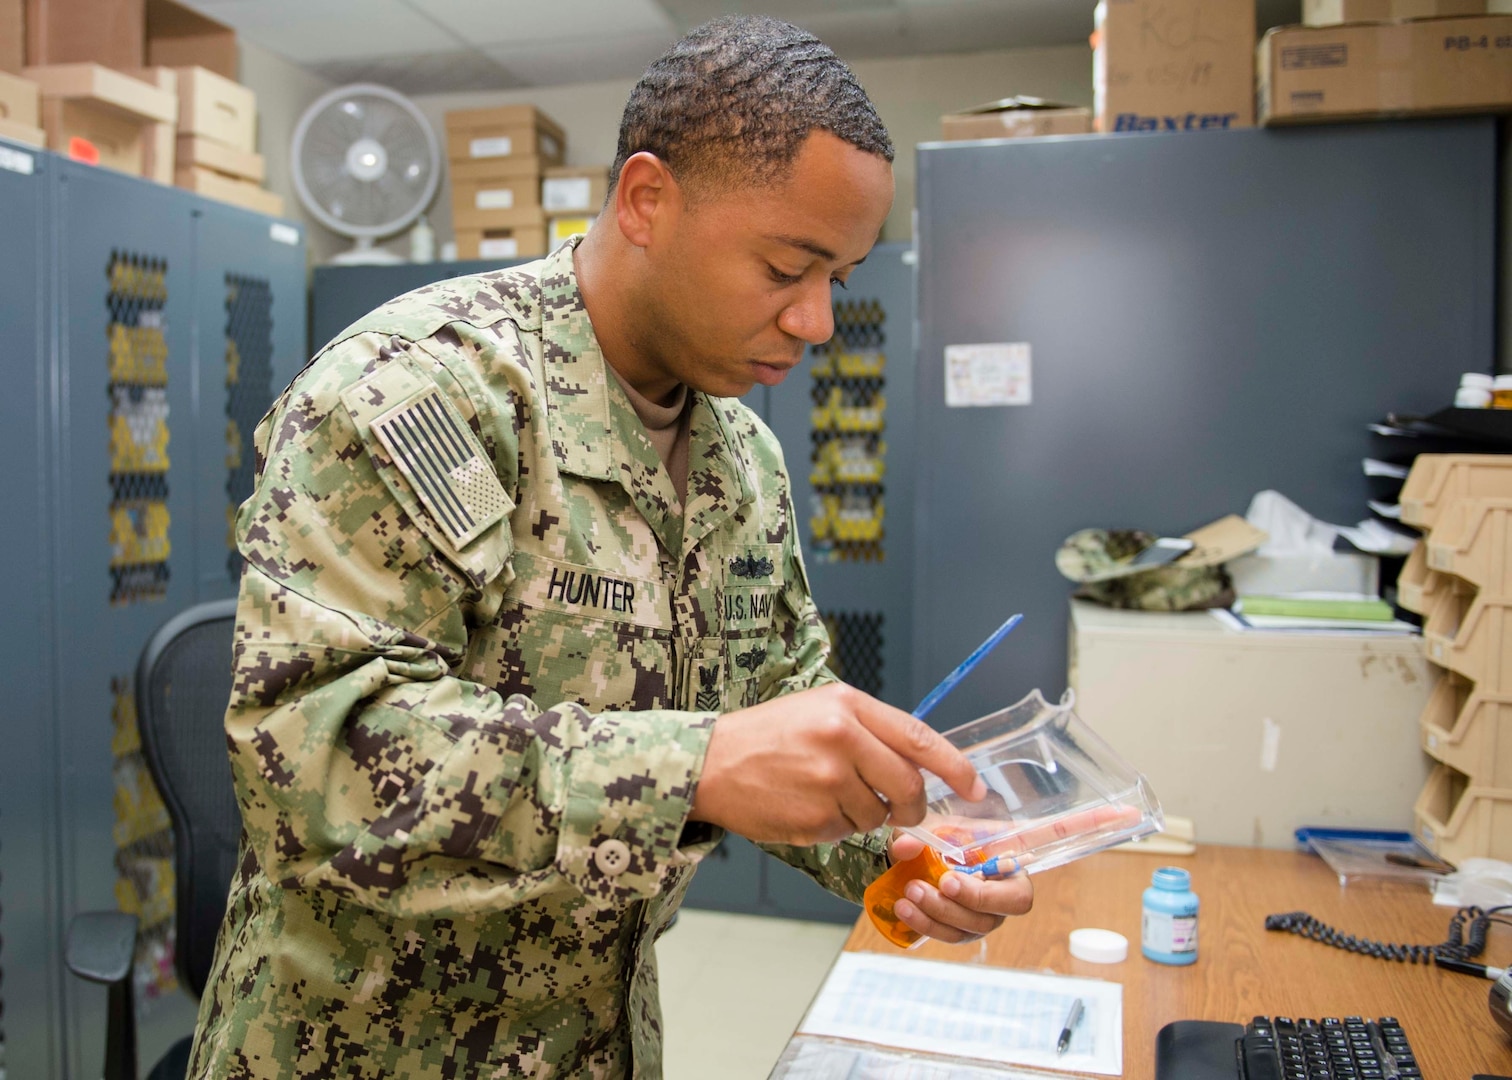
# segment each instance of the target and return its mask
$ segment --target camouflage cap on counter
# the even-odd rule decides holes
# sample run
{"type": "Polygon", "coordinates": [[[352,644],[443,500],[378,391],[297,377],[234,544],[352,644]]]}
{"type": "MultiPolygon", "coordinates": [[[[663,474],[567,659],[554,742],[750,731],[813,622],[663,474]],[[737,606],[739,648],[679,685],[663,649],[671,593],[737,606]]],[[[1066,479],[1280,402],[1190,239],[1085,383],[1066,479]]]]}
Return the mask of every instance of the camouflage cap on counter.
{"type": "Polygon", "coordinates": [[[1180,611],[1229,606],[1234,599],[1231,580],[1222,566],[1187,567],[1177,563],[1147,569],[1130,565],[1137,555],[1157,540],[1154,534],[1135,529],[1083,529],[1068,537],[1056,553],[1055,562],[1062,575],[1081,585],[1073,595],[1118,608],[1164,611],[1180,611]]]}

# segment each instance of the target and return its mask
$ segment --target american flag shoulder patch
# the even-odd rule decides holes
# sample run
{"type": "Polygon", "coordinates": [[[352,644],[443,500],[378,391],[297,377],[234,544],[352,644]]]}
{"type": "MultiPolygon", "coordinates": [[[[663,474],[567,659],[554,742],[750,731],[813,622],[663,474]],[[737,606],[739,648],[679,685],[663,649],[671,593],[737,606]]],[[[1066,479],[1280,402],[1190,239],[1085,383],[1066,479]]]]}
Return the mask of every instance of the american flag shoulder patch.
{"type": "Polygon", "coordinates": [[[432,387],[373,421],[371,428],[437,524],[458,548],[464,546],[509,512],[511,504],[491,465],[483,456],[474,437],[443,400],[440,390],[432,387]]]}

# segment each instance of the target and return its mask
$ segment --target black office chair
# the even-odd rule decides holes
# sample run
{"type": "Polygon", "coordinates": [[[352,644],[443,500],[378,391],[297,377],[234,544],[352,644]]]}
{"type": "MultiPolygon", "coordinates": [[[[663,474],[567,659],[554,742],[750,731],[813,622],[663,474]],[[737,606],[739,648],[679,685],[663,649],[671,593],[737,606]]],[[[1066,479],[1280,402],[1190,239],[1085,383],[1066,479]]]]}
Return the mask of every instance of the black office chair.
{"type": "MultiPolygon", "coordinates": [[[[174,838],[176,969],[181,985],[196,998],[204,991],[237,857],[242,820],[234,792],[223,722],[232,684],[232,648],[235,600],[198,604],[167,621],[149,640],[139,660],[135,685],[138,721],[145,760],[171,817],[174,838]]],[[[137,929],[137,916],[116,912],[79,913],[70,923],[64,958],[73,974],[109,986],[105,1080],[136,1080],[136,1036],[131,970],[137,929]]],[[[192,1036],[185,1036],[152,1067],[148,1080],[182,1080],[187,1072],[192,1036]]]]}

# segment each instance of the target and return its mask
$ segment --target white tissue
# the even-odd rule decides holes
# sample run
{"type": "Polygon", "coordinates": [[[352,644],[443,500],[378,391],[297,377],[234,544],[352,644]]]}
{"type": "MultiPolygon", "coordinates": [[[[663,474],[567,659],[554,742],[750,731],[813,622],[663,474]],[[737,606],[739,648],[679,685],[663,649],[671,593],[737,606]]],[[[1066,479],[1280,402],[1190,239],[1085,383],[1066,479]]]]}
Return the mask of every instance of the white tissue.
{"type": "Polygon", "coordinates": [[[1434,882],[1434,904],[1447,906],[1478,906],[1485,909],[1512,903],[1512,863],[1494,859],[1477,857],[1461,860],[1456,871],[1434,882]]]}

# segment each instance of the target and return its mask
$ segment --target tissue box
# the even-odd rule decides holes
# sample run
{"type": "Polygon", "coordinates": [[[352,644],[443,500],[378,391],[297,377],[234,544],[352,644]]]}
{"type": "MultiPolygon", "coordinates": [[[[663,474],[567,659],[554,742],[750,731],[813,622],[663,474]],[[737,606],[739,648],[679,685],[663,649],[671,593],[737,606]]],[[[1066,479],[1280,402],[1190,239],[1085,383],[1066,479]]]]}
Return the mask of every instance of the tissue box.
{"type": "Polygon", "coordinates": [[[1254,553],[1231,560],[1227,565],[1238,595],[1285,595],[1303,592],[1332,592],[1374,596],[1379,594],[1379,560],[1377,556],[1351,552],[1270,555],[1254,553]]]}

